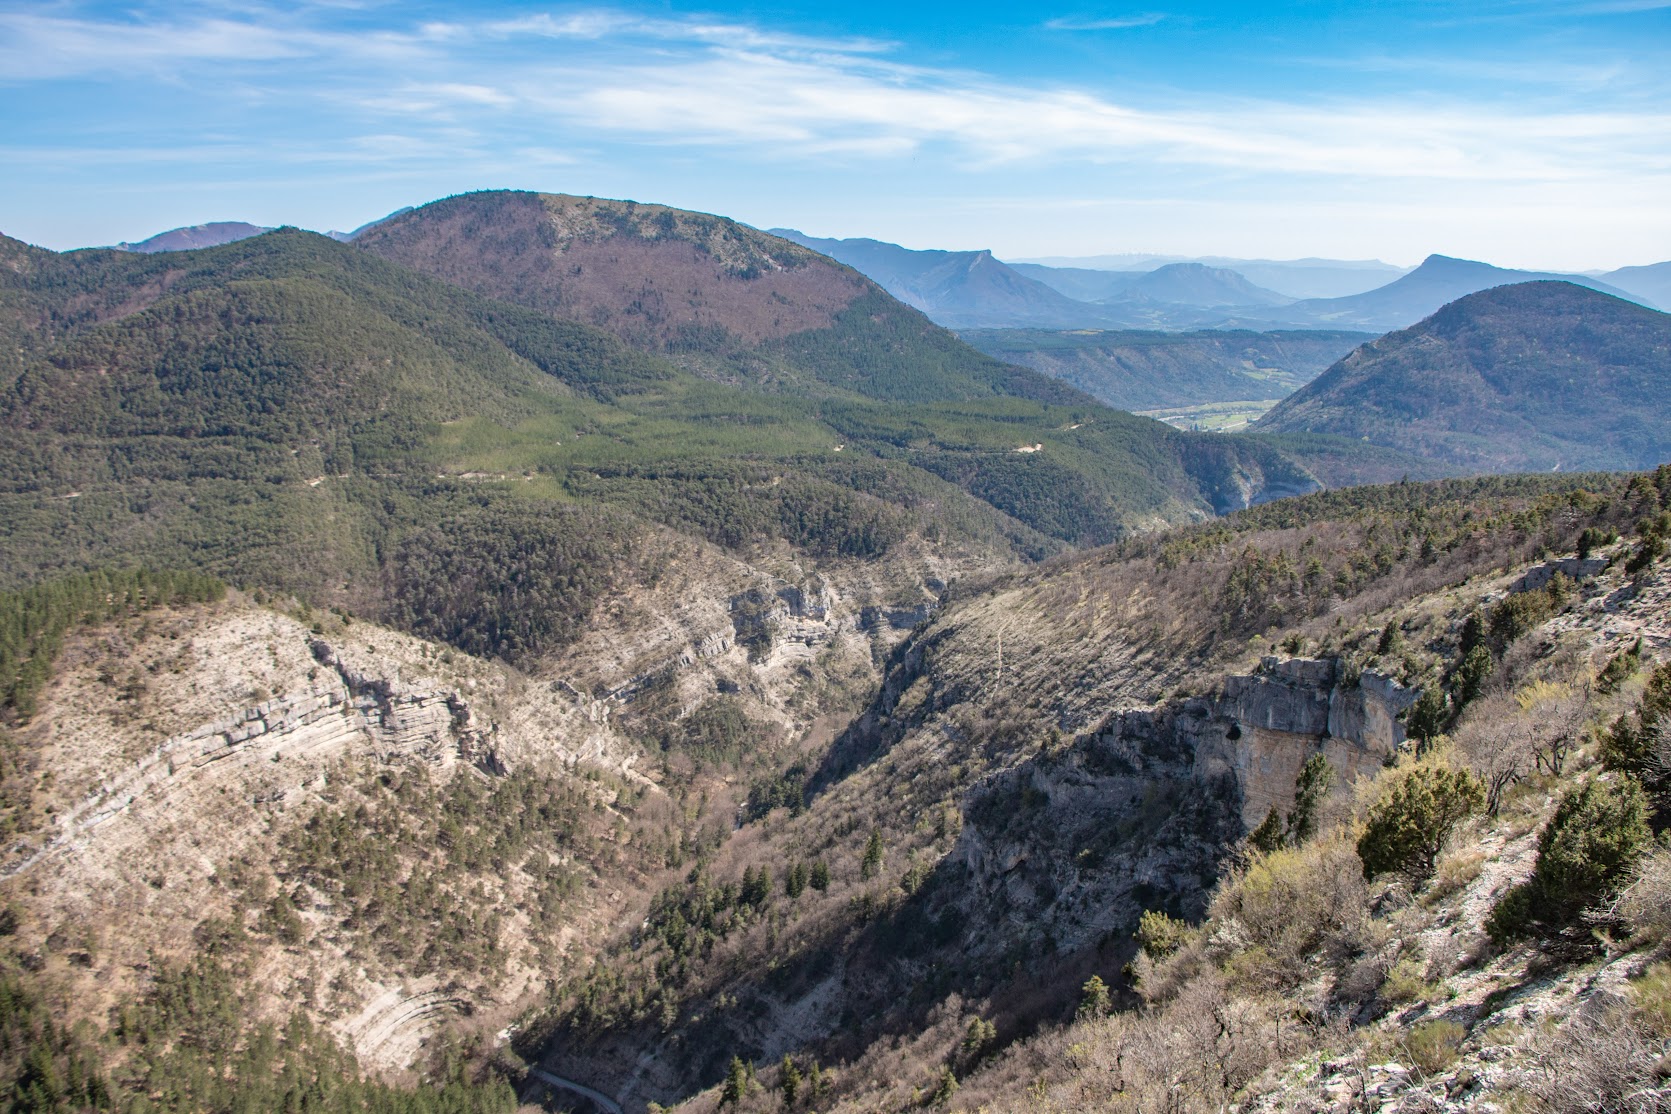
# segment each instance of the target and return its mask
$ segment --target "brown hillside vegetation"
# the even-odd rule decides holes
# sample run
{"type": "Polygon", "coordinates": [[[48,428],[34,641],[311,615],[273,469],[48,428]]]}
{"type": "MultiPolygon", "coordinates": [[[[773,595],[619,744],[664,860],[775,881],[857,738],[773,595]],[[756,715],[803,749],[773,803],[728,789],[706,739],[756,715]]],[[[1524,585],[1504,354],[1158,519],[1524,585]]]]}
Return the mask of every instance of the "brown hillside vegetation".
{"type": "MultiPolygon", "coordinates": [[[[1601,904],[1527,942],[1498,942],[1492,913],[1524,878],[1549,870],[1566,837],[1586,832],[1605,841],[1614,828],[1570,828],[1575,800],[1642,800],[1633,775],[1607,755],[1614,722],[1658,723],[1671,714],[1671,582],[1666,565],[1636,562],[1659,528],[1607,551],[1613,568],[1578,584],[1502,567],[1343,624],[1343,660],[1404,673],[1447,695],[1448,734],[1402,750],[1386,770],[1337,771],[1334,790],[1299,834],[1292,820],[1270,849],[1226,848],[1222,875],[1179,906],[1188,874],[1163,874],[1162,893],[1104,887],[1123,867],[1087,836],[1133,830],[1114,761],[1137,761],[1163,786],[1162,754],[1121,749],[1134,721],[1123,713],[1067,746],[1040,738],[1032,757],[938,806],[961,814],[942,820],[933,790],[1006,737],[990,719],[983,734],[967,701],[936,715],[891,704],[915,725],[848,785],[811,798],[803,816],[767,817],[743,861],[774,870],[801,854],[834,865],[828,893],[775,897],[685,957],[712,981],[697,1015],[652,1034],[621,1097],[631,1099],[688,1047],[718,1045],[706,1027],[724,1020],[744,1070],[681,1108],[857,1110],[1475,1110],[1487,1102],[1538,1111],[1660,1111],[1670,1096],[1657,1066],[1671,1036],[1665,1017],[1667,864],[1638,815],[1627,850],[1582,852],[1561,869],[1593,870],[1601,904]],[[1367,876],[1369,820],[1400,806],[1402,786],[1444,778],[1472,785],[1505,760],[1514,764],[1507,793],[1489,810],[1476,798],[1437,831],[1437,867],[1367,876]],[[808,1018],[836,1011],[876,1038],[808,1040],[808,1018]],[[800,948],[833,958],[812,987],[794,977],[800,948]],[[1112,898],[1126,907],[1117,930],[1073,955],[1076,933],[1097,941],[1112,898]],[[983,980],[946,964],[998,951],[983,980]],[[937,910],[954,909],[950,948],[936,947],[937,910]],[[1473,645],[1490,665],[1480,682],[1464,676],[1473,645]],[[857,821],[837,821],[874,794],[888,800],[857,821]],[[982,815],[994,793],[1009,795],[999,816],[982,815]],[[870,845],[886,848],[866,883],[870,845]]],[[[634,997],[690,976],[666,960],[617,984],[634,997]]],[[[1156,837],[1173,842],[1168,866],[1188,869],[1187,844],[1160,828],[1139,845],[1153,867],[1156,837]]],[[[669,946],[654,914],[643,948],[652,958],[669,946]]],[[[1265,747],[1317,747],[1317,739],[1266,737],[1265,747]]],[[[934,623],[949,638],[954,617],[972,618],[956,604],[934,623]]],[[[1658,513],[1659,500],[1640,490],[1632,510],[1658,513]]],[[[718,1082],[728,1053],[704,1056],[718,1082]]],[[[988,638],[1008,610],[999,603],[985,623],[988,638]]]]}
{"type": "MultiPolygon", "coordinates": [[[[956,1051],[974,1012],[994,1024],[1000,1043],[1073,1011],[1080,984],[1094,973],[1118,989],[1140,913],[1147,908],[1198,920],[1239,839],[1271,809],[1288,810],[1304,755],[1322,752],[1338,770],[1336,816],[1353,775],[1371,775],[1401,738],[1366,697],[1364,727],[1350,726],[1355,692],[1387,694],[1449,692],[1478,600],[1492,607],[1504,675],[1533,676],[1548,651],[1528,634],[1555,609],[1541,594],[1498,605],[1522,562],[1660,506],[1653,484],[1540,494],[1520,481],[1387,488],[1298,499],[1098,554],[1062,559],[1035,574],[964,587],[892,657],[878,697],[818,764],[805,763],[751,792],[753,821],[661,892],[647,917],[521,1041],[561,1074],[590,1080],[630,1102],[674,1100],[694,1081],[719,1082],[734,1055],[765,1069],[789,1053],[837,1070],[857,1108],[901,1109],[934,1090],[941,1061],[961,1075],[982,1058],[956,1051]],[[1273,651],[1317,653],[1339,665],[1266,673],[1256,662],[1273,651]],[[1309,707],[1347,714],[1335,743],[1309,707]],[[1223,671],[1251,671],[1226,685],[1223,671]]],[[[1644,622],[1640,616],[1590,630],[1583,662],[1644,622]]],[[[1623,579],[1584,593],[1598,621],[1623,579]]],[[[1664,592],[1641,604],[1651,629],[1663,629],[1664,592]]]]}
{"type": "Polygon", "coordinates": [[[872,286],[858,274],[810,250],[723,218],[634,202],[515,192],[491,192],[454,197],[419,208],[365,230],[354,242],[377,255],[479,293],[608,329],[634,345],[670,350],[706,346],[714,333],[728,334],[748,347],[804,330],[828,327],[836,314],[872,286]]]}

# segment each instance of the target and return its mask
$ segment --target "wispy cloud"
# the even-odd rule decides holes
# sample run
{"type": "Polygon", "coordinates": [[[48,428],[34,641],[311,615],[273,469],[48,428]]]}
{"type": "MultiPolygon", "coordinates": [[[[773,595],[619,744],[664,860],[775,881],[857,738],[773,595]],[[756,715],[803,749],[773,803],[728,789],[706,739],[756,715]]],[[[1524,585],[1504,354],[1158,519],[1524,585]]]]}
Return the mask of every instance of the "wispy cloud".
{"type": "Polygon", "coordinates": [[[1165,13],[1146,13],[1128,16],[1103,18],[1073,17],[1060,17],[1047,20],[1042,26],[1048,30],[1078,32],[1132,29],[1156,25],[1166,18],[1165,13]]]}
{"type": "Polygon", "coordinates": [[[121,74],[167,72],[176,67],[198,63],[269,63],[327,54],[393,61],[411,59],[422,46],[423,36],[393,32],[353,34],[312,29],[250,19],[211,18],[167,20],[108,20],[82,19],[28,12],[0,12],[0,82],[121,74]]]}
{"type": "MultiPolygon", "coordinates": [[[[903,64],[886,43],[870,39],[801,36],[721,19],[652,17],[600,8],[502,18],[432,22],[360,35],[335,23],[261,12],[96,20],[27,12],[0,13],[0,72],[18,80],[155,69],[177,76],[212,75],[217,90],[234,78],[351,118],[350,134],[408,137],[373,147],[378,158],[429,158],[436,148],[409,140],[453,128],[511,128],[520,143],[554,151],[575,142],[718,148],[767,161],[893,159],[933,151],[961,169],[1076,163],[1098,166],[1196,167],[1242,176],[1298,175],[1325,181],[1536,183],[1609,182],[1663,185],[1671,169],[1671,113],[1663,110],[1562,112],[1416,96],[1306,101],[1150,94],[1146,104],[1079,89],[1003,80],[976,73],[903,64]]],[[[1060,19],[1046,25],[1061,30],[1099,30],[1152,25],[1162,14],[1060,19]]]]}

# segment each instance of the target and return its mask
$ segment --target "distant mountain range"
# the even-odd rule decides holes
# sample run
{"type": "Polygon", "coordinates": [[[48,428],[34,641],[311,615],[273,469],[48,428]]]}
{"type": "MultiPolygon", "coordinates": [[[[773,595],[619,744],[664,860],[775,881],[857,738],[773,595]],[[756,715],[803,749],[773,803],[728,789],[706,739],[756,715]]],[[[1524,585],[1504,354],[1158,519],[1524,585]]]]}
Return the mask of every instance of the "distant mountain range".
{"type": "Polygon", "coordinates": [[[1053,272],[1073,271],[1092,274],[1146,272],[1170,263],[1194,262],[1205,266],[1234,270],[1249,281],[1293,299],[1344,296],[1371,290],[1411,270],[1375,260],[1355,261],[1308,258],[1293,260],[1245,259],[1213,256],[1193,257],[1133,254],[1083,257],[1045,257],[1010,261],[1011,265],[1045,281],[1049,280],[1024,269],[1038,266],[1053,272]]]}
{"type": "Polygon", "coordinates": [[[1272,307],[1292,300],[1279,293],[1257,287],[1233,271],[1193,262],[1166,264],[1144,272],[1056,271],[1038,266],[1012,267],[984,251],[916,250],[870,239],[820,239],[789,229],[773,229],[773,234],[803,245],[855,268],[899,298],[949,328],[1003,328],[1007,327],[1149,329],[1209,327],[1226,318],[1226,307],[1272,307]]]}
{"type": "Polygon", "coordinates": [[[1471,472],[1619,470],[1650,468],[1671,459],[1671,316],[1569,281],[1533,281],[1469,293],[1416,325],[1363,345],[1256,422],[1256,430],[1277,433],[1321,433],[1365,441],[1471,472]]]}
{"type": "MultiPolygon", "coordinates": [[[[123,242],[113,246],[118,250],[149,254],[150,253],[202,249],[232,243],[270,231],[274,228],[238,221],[226,221],[178,228],[160,233],[138,242],[123,242]]],[[[332,230],[324,234],[339,242],[347,242],[371,227],[410,211],[412,207],[404,207],[386,216],[367,223],[350,232],[332,230]]]]}
{"type": "Polygon", "coordinates": [[[1096,257],[1090,262],[1120,262],[1121,270],[1002,262],[987,252],[919,251],[880,241],[821,239],[781,228],[776,233],[850,265],[946,327],[962,329],[1025,328],[1092,329],[1316,329],[1381,332],[1408,327],[1454,299],[1495,286],[1542,280],[1568,281],[1631,300],[1655,302],[1654,293],[1671,300],[1671,264],[1624,269],[1602,277],[1498,268],[1486,263],[1433,255],[1409,273],[1379,262],[1297,261],[1246,261],[1246,269],[1217,266],[1202,260],[1159,262],[1159,257],[1096,257]],[[1392,276],[1391,280],[1343,296],[1293,299],[1279,286],[1264,286],[1249,278],[1248,270],[1294,289],[1339,287],[1392,276]]]}
{"type": "Polygon", "coordinates": [[[1199,307],[1262,305],[1285,305],[1295,299],[1255,285],[1235,271],[1194,261],[1165,264],[1149,271],[1104,271],[1047,267],[1034,264],[1010,264],[1014,271],[1080,301],[1097,303],[1154,302],[1199,307]]]}
{"type": "Polygon", "coordinates": [[[1481,263],[1432,254],[1414,271],[1374,290],[1342,298],[1304,300],[1280,307],[1247,311],[1241,316],[1248,322],[1263,320],[1288,328],[1321,327],[1386,331],[1405,328],[1435,312],[1443,305],[1469,294],[1498,286],[1535,281],[1561,281],[1585,286],[1628,300],[1636,300],[1630,293],[1594,278],[1580,275],[1512,270],[1481,263]]]}
{"type": "Polygon", "coordinates": [[[1141,300],[1199,307],[1213,307],[1263,305],[1277,306],[1289,304],[1294,300],[1275,291],[1256,286],[1236,271],[1195,262],[1181,262],[1165,265],[1141,275],[1122,293],[1125,300],[1141,300]]]}
{"type": "Polygon", "coordinates": [[[1612,286],[1649,301],[1659,308],[1671,310],[1671,261],[1656,264],[1622,268],[1599,276],[1601,280],[1612,286]]]}
{"type": "MultiPolygon", "coordinates": [[[[1671,262],[1622,269],[1596,276],[1503,269],[1485,263],[1434,255],[1409,272],[1382,262],[1305,259],[1286,261],[1132,255],[1004,262],[988,251],[917,250],[878,240],[817,238],[788,228],[769,232],[852,267],[941,326],[958,329],[1026,328],[1132,330],[1267,329],[1318,329],[1379,332],[1407,327],[1456,298],[1493,286],[1540,280],[1568,281],[1657,307],[1671,304],[1671,262]]],[[[209,248],[269,231],[247,222],[217,222],[171,230],[118,248],[143,253],[209,248]]],[[[347,243],[412,211],[408,207],[348,232],[329,231],[331,238],[347,243]]]]}
{"type": "Polygon", "coordinates": [[[996,260],[989,251],[914,250],[872,239],[820,239],[789,229],[774,229],[770,232],[843,263],[872,279],[899,300],[920,310],[938,323],[951,328],[1027,326],[1074,327],[1105,319],[1106,314],[996,260]]]}

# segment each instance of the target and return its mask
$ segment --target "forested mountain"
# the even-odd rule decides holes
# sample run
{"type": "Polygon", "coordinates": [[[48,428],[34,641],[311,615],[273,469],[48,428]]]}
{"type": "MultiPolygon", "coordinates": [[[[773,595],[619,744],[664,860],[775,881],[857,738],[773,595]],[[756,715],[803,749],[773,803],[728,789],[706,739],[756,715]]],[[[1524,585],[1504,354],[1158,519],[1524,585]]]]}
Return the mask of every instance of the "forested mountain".
{"type": "Polygon", "coordinates": [[[1306,383],[1371,335],[1320,330],[1255,332],[1243,330],[1207,330],[1188,332],[1005,329],[961,331],[962,339],[998,359],[1020,363],[1060,379],[1113,407],[1136,411],[1197,405],[1206,402],[1283,398],[1306,383]]]}
{"type": "MultiPolygon", "coordinates": [[[[1654,747],[1670,715],[1671,473],[1485,477],[1321,492],[1306,461],[1420,477],[1406,452],[1327,433],[1197,436],[1105,407],[1068,383],[980,354],[840,263],[721,218],[623,202],[498,193],[457,197],[378,222],[349,243],[288,228],[199,251],[51,253],[0,238],[0,1107],[21,1110],[295,1110],[507,1114],[514,1109],[913,1111],[957,1107],[1210,1111],[1326,1105],[1358,1070],[1377,1094],[1527,1104],[1555,1077],[1595,1108],[1593,1047],[1609,1049],[1607,1087],[1656,1088],[1664,893],[1641,882],[1671,872],[1653,834],[1671,823],[1671,790],[1654,747]]],[[[1542,393],[1544,408],[1503,427],[1528,446],[1589,440],[1622,453],[1663,427],[1664,316],[1575,286],[1537,283],[1474,294],[1413,329],[1359,348],[1323,380],[1381,358],[1425,399],[1542,393]],[[1638,426],[1579,427],[1609,393],[1637,396],[1638,426]]],[[[1192,345],[1219,370],[1189,388],[1235,390],[1354,338],[1217,333],[1028,337],[1034,348],[1128,358],[1131,387],[1192,345]]]]}
{"type": "Polygon", "coordinates": [[[634,350],[606,331],[478,296],[313,234],[285,230],[207,251],[150,255],[94,251],[59,256],[14,245],[4,310],[22,360],[3,398],[5,505],[0,557],[6,583],[121,558],[204,568],[228,577],[336,594],[365,606],[387,594],[372,574],[390,542],[403,532],[500,499],[558,499],[618,506],[735,547],[779,537],[819,553],[876,554],[907,532],[950,529],[959,542],[1040,557],[1065,544],[1105,543],[1140,523],[1214,513],[1273,490],[1308,488],[1306,473],[1263,444],[1183,436],[1159,424],[1109,411],[1052,379],[984,357],[895,302],[876,316],[860,310],[888,299],[852,274],[817,261],[860,302],[827,325],[780,336],[755,390],[698,379],[661,356],[634,350]],[[866,397],[922,399],[907,407],[866,397]]]}
{"type": "Polygon", "coordinates": [[[982,357],[862,276],[811,250],[720,217],[630,202],[513,192],[488,192],[449,198],[388,219],[356,234],[354,244],[363,250],[481,294],[605,329],[644,350],[668,355],[708,376],[797,393],[852,392],[866,397],[923,401],[1019,396],[1054,402],[1084,400],[1047,378],[982,357]]]}
{"type": "Polygon", "coordinates": [[[1362,346],[1270,412],[1257,428],[1280,433],[1326,433],[1373,442],[1453,466],[1479,471],[1624,469],[1650,467],[1671,458],[1671,316],[1566,282],[1535,282],[1493,288],[1457,300],[1419,324],[1362,346]]]}

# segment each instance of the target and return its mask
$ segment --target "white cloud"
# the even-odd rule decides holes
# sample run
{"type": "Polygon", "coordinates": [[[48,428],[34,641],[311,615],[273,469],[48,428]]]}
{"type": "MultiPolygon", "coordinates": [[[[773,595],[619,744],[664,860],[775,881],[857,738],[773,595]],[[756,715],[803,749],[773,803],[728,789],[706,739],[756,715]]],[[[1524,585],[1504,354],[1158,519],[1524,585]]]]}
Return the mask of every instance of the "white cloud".
{"type": "Polygon", "coordinates": [[[79,19],[25,12],[0,12],[0,81],[11,82],[107,74],[167,73],[176,67],[198,63],[268,63],[326,54],[350,56],[368,60],[408,61],[416,54],[420,41],[415,36],[385,32],[358,34],[328,32],[245,19],[210,18],[172,21],[120,21],[79,19]]]}
{"type": "MultiPolygon", "coordinates": [[[[714,18],[654,18],[600,7],[555,14],[426,23],[368,34],[350,33],[309,9],[279,17],[259,9],[101,21],[30,12],[0,13],[0,75],[12,81],[114,73],[201,80],[222,103],[233,81],[328,122],[336,140],[275,153],[283,161],[372,159],[378,164],[457,166],[466,150],[472,158],[566,164],[577,149],[696,148],[722,152],[742,165],[901,166],[911,157],[949,180],[965,172],[998,176],[1025,171],[1116,180],[1128,194],[1142,177],[1184,196],[1246,199],[1278,188],[1288,196],[1421,197],[1435,206],[1521,191],[1525,212],[1570,206],[1649,206],[1671,191],[1671,112],[1661,107],[1550,111],[1533,102],[1477,104],[1459,96],[1255,99],[1150,90],[1118,99],[1102,92],[901,63],[888,45],[871,39],[806,37],[714,18]]],[[[1059,30],[1108,30],[1153,24],[1161,15],[1140,14],[1116,18],[1059,18],[1046,25],[1059,30]]],[[[158,145],[158,159],[213,160],[214,145],[158,145]]],[[[1370,51],[1365,65],[1418,67],[1421,62],[1383,57],[1370,51]]],[[[1572,81],[1608,81],[1603,71],[1562,75],[1572,81]]]]}
{"type": "Polygon", "coordinates": [[[1163,13],[1146,13],[1124,17],[1104,18],[1060,17],[1047,20],[1042,26],[1048,30],[1067,31],[1095,31],[1131,29],[1156,25],[1167,17],[1163,13]]]}
{"type": "Polygon", "coordinates": [[[698,55],[570,69],[543,75],[520,90],[523,101],[566,124],[668,145],[713,144],[766,148],[779,158],[842,151],[894,155],[943,145],[968,166],[1048,161],[1103,163],[1143,160],[1265,173],[1277,171],[1331,177],[1505,181],[1593,178],[1623,173],[1665,173],[1671,160],[1661,137],[1671,130],[1671,113],[1512,113],[1459,106],[1364,102],[1318,106],[1244,100],[1180,109],[1135,107],[1077,90],[1037,88],[847,56],[789,57],[758,51],[715,51],[698,55]]]}

